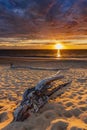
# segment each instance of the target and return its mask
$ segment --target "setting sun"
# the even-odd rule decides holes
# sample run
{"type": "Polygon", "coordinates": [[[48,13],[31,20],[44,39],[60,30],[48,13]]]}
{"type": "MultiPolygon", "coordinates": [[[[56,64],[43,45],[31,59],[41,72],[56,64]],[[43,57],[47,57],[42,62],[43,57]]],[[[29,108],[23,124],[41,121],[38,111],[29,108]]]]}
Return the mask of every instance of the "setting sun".
{"type": "Polygon", "coordinates": [[[57,49],[62,49],[63,47],[63,45],[61,44],[56,44],[55,47],[57,49]]]}

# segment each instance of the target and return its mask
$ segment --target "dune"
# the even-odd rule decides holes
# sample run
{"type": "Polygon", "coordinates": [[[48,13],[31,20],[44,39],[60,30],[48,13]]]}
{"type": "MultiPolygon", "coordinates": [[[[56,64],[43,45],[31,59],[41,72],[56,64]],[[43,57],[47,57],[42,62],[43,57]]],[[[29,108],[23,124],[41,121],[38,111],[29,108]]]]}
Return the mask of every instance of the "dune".
{"type": "Polygon", "coordinates": [[[61,70],[61,74],[65,76],[64,78],[59,81],[55,81],[53,84],[54,86],[66,81],[72,80],[72,83],[67,86],[67,87],[62,89],[62,90],[55,92],[50,98],[48,102],[42,107],[38,113],[33,114],[27,119],[22,122],[13,121],[14,118],[13,113],[14,111],[20,103],[22,99],[22,95],[27,88],[29,88],[33,87],[42,79],[51,75],[55,74],[57,72],[54,70],[49,70],[45,69],[41,70],[35,69],[35,70],[28,68],[11,68],[8,63],[8,65],[0,65],[0,130],[87,130],[87,79],[87,63],[83,61],[81,62],[77,62],[65,61],[67,62],[59,61],[57,62],[53,61],[53,65],[50,60],[50,62],[32,63],[28,64],[36,67],[51,68],[63,68],[67,67],[69,69],[65,70],[61,70]]]}

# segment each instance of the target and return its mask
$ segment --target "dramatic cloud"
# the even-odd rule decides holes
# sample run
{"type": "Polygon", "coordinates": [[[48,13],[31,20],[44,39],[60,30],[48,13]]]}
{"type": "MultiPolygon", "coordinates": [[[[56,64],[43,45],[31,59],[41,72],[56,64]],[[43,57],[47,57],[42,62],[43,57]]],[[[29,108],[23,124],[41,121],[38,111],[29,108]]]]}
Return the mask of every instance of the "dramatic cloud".
{"type": "Polygon", "coordinates": [[[87,0],[0,0],[0,37],[26,37],[32,39],[52,39],[67,38],[67,36],[70,37],[87,35],[87,0]]]}

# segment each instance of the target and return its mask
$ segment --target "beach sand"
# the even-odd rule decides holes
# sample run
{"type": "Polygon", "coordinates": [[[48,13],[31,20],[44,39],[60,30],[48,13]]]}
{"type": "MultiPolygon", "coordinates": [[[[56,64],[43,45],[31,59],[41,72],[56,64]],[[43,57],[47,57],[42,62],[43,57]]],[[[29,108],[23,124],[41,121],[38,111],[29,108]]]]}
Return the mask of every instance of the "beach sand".
{"type": "Polygon", "coordinates": [[[38,61],[36,62],[32,62],[25,64],[18,64],[18,68],[11,68],[9,64],[4,64],[0,65],[0,130],[87,130],[87,61],[45,61],[38,61]],[[67,81],[72,80],[72,83],[62,90],[53,94],[48,103],[42,108],[41,108],[39,112],[30,116],[29,118],[22,122],[12,122],[13,120],[13,113],[15,109],[19,104],[21,102],[22,96],[22,95],[27,88],[30,88],[34,86],[42,79],[50,76],[55,74],[58,71],[52,70],[44,70],[37,69],[33,70],[28,68],[28,64],[30,66],[36,67],[51,68],[57,68],[60,70],[60,74],[65,76],[63,80],[62,78],[61,81],[57,81],[53,84],[59,84],[59,82],[63,82],[67,81]],[[58,95],[59,93],[63,93],[59,96],[58,95]],[[61,70],[63,68],[66,70],[61,70]],[[27,65],[26,66],[26,67],[23,66],[27,65]],[[21,68],[19,67],[22,66],[21,68]]]}

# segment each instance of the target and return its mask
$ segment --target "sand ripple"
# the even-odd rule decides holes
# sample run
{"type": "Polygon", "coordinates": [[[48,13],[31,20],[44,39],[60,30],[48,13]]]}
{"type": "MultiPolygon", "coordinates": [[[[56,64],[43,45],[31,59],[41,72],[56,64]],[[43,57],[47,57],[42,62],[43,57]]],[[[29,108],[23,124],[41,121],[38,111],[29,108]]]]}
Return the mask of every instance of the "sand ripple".
{"type": "MultiPolygon", "coordinates": [[[[7,130],[87,130],[87,69],[85,68],[74,68],[74,67],[64,71],[63,69],[61,72],[64,76],[65,74],[65,80],[64,78],[62,82],[71,79],[72,81],[71,85],[59,92],[56,92],[51,98],[48,104],[47,104],[37,113],[33,115],[29,118],[23,122],[12,122],[13,118],[13,112],[14,110],[20,102],[22,98],[22,95],[26,88],[35,86],[38,81],[53,74],[55,74],[55,71],[43,70],[44,71],[39,70],[21,69],[12,69],[8,66],[0,66],[0,129],[7,130]],[[59,93],[61,93],[60,96],[59,95],[58,97],[59,93]]],[[[54,67],[58,68],[58,64],[55,64],[54,67]]],[[[67,62],[67,66],[65,63],[65,66],[69,67],[67,62]]],[[[59,82],[56,82],[55,85],[59,82]]]]}

